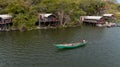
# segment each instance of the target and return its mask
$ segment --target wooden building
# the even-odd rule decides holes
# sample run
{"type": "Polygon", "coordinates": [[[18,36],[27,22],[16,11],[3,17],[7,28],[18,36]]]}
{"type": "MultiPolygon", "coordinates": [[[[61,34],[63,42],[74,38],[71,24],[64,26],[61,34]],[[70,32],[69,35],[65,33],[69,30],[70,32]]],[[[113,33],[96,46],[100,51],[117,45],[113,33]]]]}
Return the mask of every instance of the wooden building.
{"type": "Polygon", "coordinates": [[[88,23],[97,24],[101,24],[105,23],[104,18],[101,16],[81,16],[80,19],[83,23],[88,23]]]}
{"type": "Polygon", "coordinates": [[[58,21],[57,17],[53,14],[39,14],[39,20],[38,24],[40,27],[45,26],[55,26],[59,24],[58,21]]]}
{"type": "Polygon", "coordinates": [[[104,17],[105,21],[111,22],[115,20],[115,16],[112,14],[103,14],[103,19],[104,17]]]}
{"type": "Polygon", "coordinates": [[[12,23],[12,16],[7,14],[2,14],[4,15],[0,15],[0,29],[3,30],[7,29],[8,24],[10,26],[12,23]]]}

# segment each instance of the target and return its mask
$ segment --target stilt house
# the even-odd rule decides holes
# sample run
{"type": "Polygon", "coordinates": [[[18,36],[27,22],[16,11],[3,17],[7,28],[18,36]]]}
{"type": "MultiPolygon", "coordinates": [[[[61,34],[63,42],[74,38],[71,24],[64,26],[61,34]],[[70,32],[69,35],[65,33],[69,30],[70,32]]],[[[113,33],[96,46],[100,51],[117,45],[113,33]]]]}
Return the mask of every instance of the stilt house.
{"type": "Polygon", "coordinates": [[[38,25],[41,26],[54,26],[58,25],[58,21],[56,16],[53,14],[39,14],[39,21],[38,25]]]}
{"type": "Polygon", "coordinates": [[[83,23],[88,23],[97,24],[101,24],[105,23],[104,18],[101,16],[81,16],[80,19],[83,23]]]}
{"type": "Polygon", "coordinates": [[[112,14],[103,14],[103,19],[104,17],[105,21],[109,21],[107,22],[115,20],[115,16],[112,14]]]}
{"type": "Polygon", "coordinates": [[[11,26],[12,23],[12,16],[7,14],[2,14],[4,15],[0,15],[0,29],[4,29],[8,27],[6,26],[10,24],[11,26]]]}

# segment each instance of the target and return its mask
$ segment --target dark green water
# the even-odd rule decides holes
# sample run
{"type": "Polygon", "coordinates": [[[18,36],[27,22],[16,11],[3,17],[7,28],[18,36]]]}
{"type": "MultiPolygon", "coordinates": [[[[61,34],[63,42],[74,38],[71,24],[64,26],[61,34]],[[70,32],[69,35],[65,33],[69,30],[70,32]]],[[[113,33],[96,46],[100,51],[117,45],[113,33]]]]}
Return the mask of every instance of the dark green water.
{"type": "Polygon", "coordinates": [[[24,32],[0,32],[0,67],[120,67],[120,28],[100,28],[88,26],[85,26],[81,28],[80,27],[63,29],[55,29],[43,30],[39,30],[24,32]],[[66,43],[77,42],[81,40],[84,39],[88,40],[89,43],[86,46],[77,48],[75,49],[63,50],[59,50],[52,44],[59,43],[66,43]]]}

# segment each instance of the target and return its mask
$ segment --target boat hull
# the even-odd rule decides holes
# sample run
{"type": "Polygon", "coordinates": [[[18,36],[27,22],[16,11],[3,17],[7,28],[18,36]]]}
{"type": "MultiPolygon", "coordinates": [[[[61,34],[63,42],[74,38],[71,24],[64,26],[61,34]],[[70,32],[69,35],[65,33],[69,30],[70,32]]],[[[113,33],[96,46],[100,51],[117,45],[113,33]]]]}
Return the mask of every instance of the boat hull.
{"type": "Polygon", "coordinates": [[[70,45],[57,44],[56,47],[60,49],[66,49],[64,48],[69,49],[80,47],[84,46],[86,43],[78,43],[80,44],[70,45]]]}

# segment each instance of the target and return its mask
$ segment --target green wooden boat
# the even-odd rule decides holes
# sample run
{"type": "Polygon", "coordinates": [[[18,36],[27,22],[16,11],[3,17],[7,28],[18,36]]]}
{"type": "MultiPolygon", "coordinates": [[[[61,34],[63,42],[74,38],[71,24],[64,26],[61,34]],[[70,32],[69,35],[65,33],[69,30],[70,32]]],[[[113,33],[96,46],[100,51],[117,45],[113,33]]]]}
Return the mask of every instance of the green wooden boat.
{"type": "Polygon", "coordinates": [[[64,44],[56,44],[56,47],[60,49],[66,49],[64,48],[69,49],[79,47],[83,46],[88,43],[86,42],[82,43],[78,42],[80,43],[76,43],[64,44]]]}

